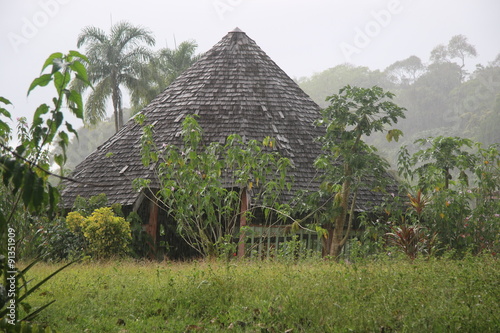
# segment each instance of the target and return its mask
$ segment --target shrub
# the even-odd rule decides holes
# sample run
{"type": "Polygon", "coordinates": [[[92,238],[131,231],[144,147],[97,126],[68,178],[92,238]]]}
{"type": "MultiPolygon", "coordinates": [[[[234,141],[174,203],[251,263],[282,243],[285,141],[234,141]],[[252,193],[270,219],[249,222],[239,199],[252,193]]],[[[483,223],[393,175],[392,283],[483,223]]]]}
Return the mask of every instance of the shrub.
{"type": "Polygon", "coordinates": [[[66,221],[70,230],[77,234],[82,233],[88,243],[88,254],[95,256],[97,258],[106,258],[123,255],[127,253],[129,243],[132,239],[130,225],[123,217],[116,216],[112,209],[108,207],[97,208],[89,217],[83,217],[79,212],[72,212],[68,214],[66,221]]]}
{"type": "Polygon", "coordinates": [[[87,199],[78,195],[75,200],[73,206],[72,211],[80,213],[82,216],[87,217],[91,215],[96,209],[108,206],[108,201],[106,196],[103,192],[101,194],[93,196],[87,199]]]}
{"type": "Polygon", "coordinates": [[[419,253],[426,253],[430,256],[433,252],[436,244],[436,234],[430,235],[424,230],[426,229],[416,225],[411,226],[405,225],[391,227],[392,232],[385,234],[388,238],[388,244],[396,247],[409,257],[411,259],[415,259],[419,253]]]}
{"type": "Polygon", "coordinates": [[[82,233],[85,223],[85,217],[83,216],[78,212],[69,212],[66,218],[66,222],[69,229],[70,230],[75,234],[82,233]]]}
{"type": "Polygon", "coordinates": [[[63,217],[57,217],[57,218],[43,222],[43,226],[39,231],[41,235],[42,242],[39,246],[39,253],[45,261],[50,261],[71,260],[79,258],[81,256],[82,252],[87,246],[87,242],[82,233],[76,233],[72,231],[67,222],[63,217]]]}

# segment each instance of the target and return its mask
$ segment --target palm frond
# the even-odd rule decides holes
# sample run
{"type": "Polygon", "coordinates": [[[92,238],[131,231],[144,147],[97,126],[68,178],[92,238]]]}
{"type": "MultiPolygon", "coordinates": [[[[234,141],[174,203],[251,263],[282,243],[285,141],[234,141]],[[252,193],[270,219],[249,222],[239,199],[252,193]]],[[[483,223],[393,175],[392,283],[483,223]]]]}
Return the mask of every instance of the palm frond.
{"type": "Polygon", "coordinates": [[[123,50],[132,49],[136,47],[141,43],[145,43],[150,46],[152,46],[155,44],[155,40],[150,30],[139,26],[132,26],[129,22],[123,21],[116,24],[112,27],[111,34],[111,39],[118,50],[123,50]]]}
{"type": "Polygon", "coordinates": [[[102,29],[91,26],[86,26],[82,31],[78,37],[77,42],[77,47],[81,47],[83,45],[88,43],[92,45],[93,44],[104,44],[108,39],[107,35],[106,34],[102,29]]]}

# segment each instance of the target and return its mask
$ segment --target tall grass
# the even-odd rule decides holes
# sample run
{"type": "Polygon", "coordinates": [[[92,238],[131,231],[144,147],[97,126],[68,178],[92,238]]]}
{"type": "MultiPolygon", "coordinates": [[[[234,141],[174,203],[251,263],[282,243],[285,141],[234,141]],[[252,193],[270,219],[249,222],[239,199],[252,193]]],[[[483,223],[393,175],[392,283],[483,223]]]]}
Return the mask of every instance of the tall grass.
{"type": "MultiPolygon", "coordinates": [[[[229,330],[236,332],[446,332],[454,331],[475,332],[496,332],[500,326],[500,269],[498,260],[490,256],[468,258],[462,261],[440,260],[418,261],[386,260],[352,264],[319,261],[298,263],[266,261],[262,262],[231,261],[227,264],[220,262],[164,263],[138,263],[123,261],[81,264],[68,268],[51,281],[31,300],[32,304],[43,304],[52,299],[58,300],[37,318],[38,322],[46,323],[63,332],[183,332],[190,331],[217,332],[229,330]]],[[[51,265],[38,265],[31,274],[35,282],[56,268],[51,265]]]]}

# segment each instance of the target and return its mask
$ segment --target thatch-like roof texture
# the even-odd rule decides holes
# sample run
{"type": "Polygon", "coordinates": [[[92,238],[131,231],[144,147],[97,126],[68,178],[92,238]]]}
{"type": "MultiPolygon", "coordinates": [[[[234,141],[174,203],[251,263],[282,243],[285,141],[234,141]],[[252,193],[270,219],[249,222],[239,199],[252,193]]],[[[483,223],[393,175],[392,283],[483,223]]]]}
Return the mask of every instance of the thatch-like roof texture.
{"type": "MultiPolygon", "coordinates": [[[[247,139],[261,140],[267,136],[275,137],[279,153],[292,160],[294,167],[290,172],[295,181],[294,190],[308,189],[313,190],[319,188],[313,163],[321,151],[320,146],[313,140],[322,134],[322,129],[315,127],[312,123],[320,117],[319,106],[282,70],[273,62],[259,46],[242,31],[235,29],[226,36],[172,83],[169,87],[142,110],[148,124],[154,124],[154,137],[157,145],[181,143],[182,122],[186,115],[197,114],[206,140],[210,142],[223,142],[228,135],[236,133],[247,139]]],[[[153,166],[147,169],[142,165],[140,154],[142,128],[131,119],[124,127],[77,166],[71,177],[87,183],[99,184],[99,187],[67,182],[63,191],[63,199],[66,207],[70,207],[77,195],[88,197],[105,192],[110,203],[119,203],[133,206],[140,194],[133,191],[131,181],[136,178],[154,178],[153,166]]],[[[371,192],[363,192],[358,199],[361,210],[366,202],[376,199],[371,192]]]]}

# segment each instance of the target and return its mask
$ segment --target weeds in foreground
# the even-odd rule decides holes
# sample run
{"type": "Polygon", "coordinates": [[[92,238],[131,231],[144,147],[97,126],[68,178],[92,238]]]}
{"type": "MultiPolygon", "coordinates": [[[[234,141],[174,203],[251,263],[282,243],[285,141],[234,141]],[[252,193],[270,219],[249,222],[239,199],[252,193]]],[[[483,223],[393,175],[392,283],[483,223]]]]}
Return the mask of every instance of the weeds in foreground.
{"type": "MultiPolygon", "coordinates": [[[[115,332],[121,328],[129,332],[179,332],[192,331],[217,332],[229,330],[236,332],[286,332],[401,331],[413,332],[432,331],[444,331],[493,332],[500,324],[500,266],[496,257],[486,256],[469,257],[459,261],[439,259],[420,260],[418,256],[414,261],[385,258],[360,264],[340,263],[325,261],[290,262],[272,261],[223,261],[180,263],[156,263],[121,261],[79,264],[64,271],[35,297],[33,303],[42,304],[47,297],[58,299],[50,312],[42,312],[38,320],[62,331],[115,332]]],[[[53,271],[55,266],[45,265],[34,269],[31,276],[36,282],[47,271],[53,271]]]]}

